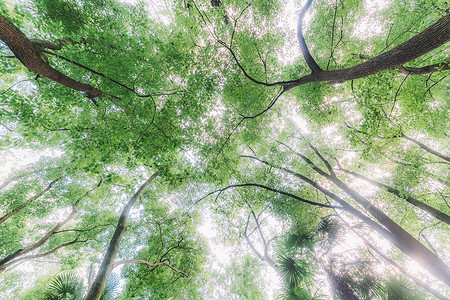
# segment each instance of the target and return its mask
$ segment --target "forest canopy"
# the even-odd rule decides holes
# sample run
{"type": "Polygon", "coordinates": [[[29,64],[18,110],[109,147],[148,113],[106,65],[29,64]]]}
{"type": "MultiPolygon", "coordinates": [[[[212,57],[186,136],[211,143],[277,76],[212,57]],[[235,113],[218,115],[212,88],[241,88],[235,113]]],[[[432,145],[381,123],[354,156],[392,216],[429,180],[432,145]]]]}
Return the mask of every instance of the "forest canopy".
{"type": "Polygon", "coordinates": [[[447,299],[450,295],[449,114],[450,8],[445,0],[303,0],[182,0],[134,1],[102,0],[0,0],[0,237],[0,299],[447,299]]]}

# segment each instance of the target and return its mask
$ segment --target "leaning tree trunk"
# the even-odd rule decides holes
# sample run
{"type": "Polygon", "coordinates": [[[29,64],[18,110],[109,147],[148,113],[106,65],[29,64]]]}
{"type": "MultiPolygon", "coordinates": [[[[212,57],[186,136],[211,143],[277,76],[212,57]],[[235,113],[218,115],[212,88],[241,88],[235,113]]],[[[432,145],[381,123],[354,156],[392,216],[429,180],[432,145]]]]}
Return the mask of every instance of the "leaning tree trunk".
{"type": "Polygon", "coordinates": [[[304,176],[286,168],[277,166],[265,161],[252,156],[241,156],[253,159],[288,173],[311,185],[340,204],[343,208],[364,222],[388,240],[399,249],[417,262],[437,278],[448,285],[450,285],[450,270],[446,263],[416,239],[379,209],[373,205],[364,197],[352,189],[336,177],[334,173],[328,174],[316,166],[312,161],[300,154],[299,154],[313,169],[326,178],[331,181],[352,198],[376,219],[378,223],[368,217],[361,211],[357,209],[338,196],[324,188],[310,179],[304,176]]]}
{"type": "Polygon", "coordinates": [[[144,191],[151,182],[157,177],[159,173],[155,172],[138,190],[132,198],[128,202],[122,211],[119,221],[113,236],[110,242],[106,253],[104,257],[101,265],[97,275],[86,296],[86,300],[99,300],[108,280],[110,274],[114,265],[114,260],[118,251],[122,237],[125,232],[127,228],[127,223],[129,216],[130,211],[134,204],[144,191]]]}

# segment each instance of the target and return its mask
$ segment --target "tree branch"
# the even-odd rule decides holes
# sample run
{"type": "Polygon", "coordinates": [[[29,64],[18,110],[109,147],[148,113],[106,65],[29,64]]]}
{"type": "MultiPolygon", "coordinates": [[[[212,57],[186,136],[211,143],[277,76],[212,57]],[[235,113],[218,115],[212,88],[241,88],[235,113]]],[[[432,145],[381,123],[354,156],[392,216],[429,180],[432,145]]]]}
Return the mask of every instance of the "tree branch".
{"type": "Polygon", "coordinates": [[[75,205],[73,205],[72,210],[68,217],[62,221],[57,224],[53,229],[49,231],[40,239],[36,242],[28,246],[18,250],[15,252],[7,256],[3,259],[0,262],[0,272],[4,271],[6,267],[7,264],[13,260],[38,248],[42,245],[53,235],[62,227],[71,220],[77,211],[75,205]]]}
{"type": "Polygon", "coordinates": [[[307,64],[311,70],[313,74],[322,71],[322,70],[316,62],[312,56],[306,44],[302,31],[302,25],[304,17],[307,11],[312,3],[312,0],[308,0],[307,2],[301,11],[298,18],[297,29],[297,37],[301,51],[304,57],[307,64]]]}
{"type": "Polygon", "coordinates": [[[2,224],[4,222],[13,215],[20,211],[21,210],[29,204],[42,196],[50,190],[54,184],[58,182],[62,177],[52,181],[43,191],[37,194],[17,207],[12,210],[1,217],[0,218],[0,224],[2,224]]]}
{"type": "Polygon", "coordinates": [[[409,203],[419,208],[428,213],[434,217],[450,225],[450,216],[413,197],[405,194],[405,193],[398,190],[394,188],[384,184],[376,181],[364,176],[348,170],[339,167],[339,170],[351,175],[355,177],[363,180],[379,188],[385,189],[385,190],[394,195],[405,200],[409,203]]]}
{"type": "Polygon", "coordinates": [[[151,263],[145,260],[139,259],[131,259],[127,260],[120,260],[114,263],[113,268],[117,267],[119,265],[129,263],[141,263],[147,265],[151,267],[164,266],[166,266],[185,277],[189,277],[189,275],[175,268],[169,264],[160,262],[158,263],[151,263]]]}
{"type": "Polygon", "coordinates": [[[106,96],[108,94],[88,84],[85,84],[75,80],[65,75],[53,68],[46,62],[42,58],[38,47],[35,46],[32,41],[27,38],[17,27],[2,15],[0,15],[0,26],[2,29],[0,32],[0,38],[8,47],[25,67],[31,72],[36,73],[69,88],[86,93],[91,100],[97,105],[93,98],[106,96]]]}

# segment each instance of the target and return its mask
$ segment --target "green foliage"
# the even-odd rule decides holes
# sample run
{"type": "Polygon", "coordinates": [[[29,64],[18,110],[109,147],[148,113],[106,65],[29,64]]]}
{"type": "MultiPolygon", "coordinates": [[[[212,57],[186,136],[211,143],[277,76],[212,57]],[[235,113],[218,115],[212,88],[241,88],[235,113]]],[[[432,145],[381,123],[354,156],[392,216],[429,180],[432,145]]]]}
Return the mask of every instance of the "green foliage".
{"type": "MultiPolygon", "coordinates": [[[[32,288],[21,292],[12,282],[20,282],[28,275],[15,265],[0,277],[2,295],[28,299],[36,298],[56,271],[58,275],[49,286],[48,299],[81,297],[80,279],[67,272],[80,271],[104,254],[121,209],[143,179],[158,169],[160,176],[133,208],[119,253],[119,259],[142,259],[152,263],[166,263],[190,276],[186,277],[166,266],[150,267],[141,263],[123,266],[121,279],[112,277],[104,298],[205,299],[217,285],[234,298],[264,299],[261,263],[245,254],[217,272],[208,273],[206,242],[197,232],[203,207],[215,212],[220,237],[230,244],[238,244],[250,210],[272,216],[277,225],[273,246],[285,289],[282,299],[316,299],[328,270],[361,298],[412,299],[423,296],[403,281],[393,280],[383,287],[386,277],[376,275],[361,248],[343,255],[335,250],[348,244],[346,227],[329,215],[337,212],[301,202],[288,196],[254,187],[230,189],[202,200],[206,206],[196,206],[186,213],[186,208],[211,191],[231,184],[256,183],[322,204],[337,204],[291,173],[307,177],[354,205],[354,200],[311,168],[312,163],[329,173],[325,164],[309,145],[314,145],[331,165],[337,177],[367,196],[368,200],[416,237],[426,231],[438,253],[446,253],[448,227],[437,225],[432,217],[386,191],[364,185],[338,168],[347,168],[399,189],[403,195],[411,195],[448,214],[448,164],[420,144],[403,138],[409,136],[445,155],[447,147],[449,97],[448,70],[419,75],[405,73],[403,69],[388,70],[349,82],[310,83],[288,91],[267,111],[254,119],[271,104],[283,88],[270,85],[281,80],[295,80],[311,71],[300,54],[293,29],[279,25],[291,18],[292,7],[280,0],[222,0],[215,6],[208,0],[164,1],[165,9],[150,7],[144,0],[133,6],[112,0],[34,0],[0,2],[0,11],[30,38],[40,38],[57,44],[64,39],[61,50],[54,51],[58,56],[42,54],[49,65],[74,80],[94,86],[108,94],[95,99],[30,72],[11,53],[6,44],[0,43],[0,149],[1,153],[27,151],[44,158],[20,174],[10,174],[11,183],[0,194],[0,216],[23,204],[27,205],[0,226],[0,259],[36,242],[67,215],[69,207],[76,203],[78,212],[71,221],[31,254],[44,254],[69,241],[78,241],[44,257],[58,263],[54,270],[44,266],[32,288]],[[27,201],[44,190],[50,182],[61,177],[60,181],[46,194],[31,202],[27,201]],[[270,166],[241,156],[253,155],[274,165],[270,166]],[[116,289],[120,279],[125,281],[122,296],[116,289]],[[309,157],[311,163],[306,163],[295,152],[309,157]],[[278,141],[288,144],[294,151],[280,145],[278,141]],[[290,169],[290,175],[276,167],[290,169]]],[[[304,21],[304,37],[313,56],[322,69],[333,70],[357,65],[407,40],[439,19],[448,7],[446,0],[388,1],[381,10],[366,0],[323,1],[315,0],[304,21]],[[354,34],[365,20],[373,20],[382,33],[369,37],[354,34]]],[[[405,67],[420,67],[449,61],[446,45],[407,63],[405,67]]],[[[370,230],[346,213],[342,217],[371,240],[375,240],[370,230]]],[[[383,244],[379,246],[390,256],[403,260],[403,256],[383,244]]],[[[302,8],[295,2],[295,14],[302,8]]]]}

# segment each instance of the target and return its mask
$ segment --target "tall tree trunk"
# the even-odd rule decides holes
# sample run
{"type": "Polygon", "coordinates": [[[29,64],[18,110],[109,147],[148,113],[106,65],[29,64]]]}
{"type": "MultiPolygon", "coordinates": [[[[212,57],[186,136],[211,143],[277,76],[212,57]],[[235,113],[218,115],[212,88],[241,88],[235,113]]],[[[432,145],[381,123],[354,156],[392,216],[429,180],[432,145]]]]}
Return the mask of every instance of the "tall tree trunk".
{"type": "Polygon", "coordinates": [[[352,226],[351,226],[335,211],[337,215],[343,223],[363,241],[365,245],[373,250],[385,260],[390,264],[396,268],[404,275],[414,282],[416,284],[420,286],[435,296],[439,299],[444,300],[448,300],[448,298],[419,279],[410,274],[406,269],[399,265],[371,243],[363,236],[352,226]]]}
{"type": "Polygon", "coordinates": [[[116,256],[120,246],[121,239],[127,228],[127,223],[129,216],[130,211],[134,204],[138,199],[150,183],[157,177],[159,173],[155,172],[138,190],[128,202],[122,211],[119,221],[113,236],[109,244],[108,248],[96,277],[93,283],[89,289],[86,300],[96,300],[100,299],[102,293],[105,287],[112,269],[114,266],[114,260],[116,256]]]}
{"type": "Polygon", "coordinates": [[[1,217],[0,218],[0,225],[13,215],[15,214],[34,201],[49,191],[55,183],[59,181],[62,178],[58,178],[50,183],[45,190],[32,197],[32,198],[22,204],[18,206],[1,217]]]}
{"type": "Polygon", "coordinates": [[[50,66],[42,57],[39,48],[29,39],[12,23],[2,15],[0,15],[0,38],[9,48],[25,67],[30,71],[46,77],[51,80],[70,88],[79,91],[86,93],[90,98],[101,97],[107,94],[104,92],[88,84],[84,84],[65,75],[50,66]]]}
{"type": "Polygon", "coordinates": [[[310,179],[302,175],[285,168],[276,166],[267,162],[251,156],[242,156],[257,160],[263,163],[281,170],[293,175],[311,185],[340,204],[349,212],[366,223],[373,229],[389,240],[395,246],[413,259],[437,278],[448,285],[450,285],[450,269],[440,258],[427,248],[379,209],[371,204],[368,200],[341,181],[333,174],[329,175],[325,172],[313,164],[310,160],[306,158],[306,162],[310,165],[320,174],[331,181],[358,203],[376,219],[380,223],[377,223],[336,195],[325,189],[310,179]]]}
{"type": "Polygon", "coordinates": [[[428,213],[434,217],[450,225],[450,216],[448,215],[413,197],[405,194],[394,188],[366,177],[364,176],[348,170],[340,168],[340,170],[346,173],[350,174],[355,177],[363,180],[370,183],[375,186],[384,189],[390,193],[395,195],[400,198],[404,199],[409,203],[419,208],[428,213]]]}

